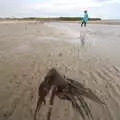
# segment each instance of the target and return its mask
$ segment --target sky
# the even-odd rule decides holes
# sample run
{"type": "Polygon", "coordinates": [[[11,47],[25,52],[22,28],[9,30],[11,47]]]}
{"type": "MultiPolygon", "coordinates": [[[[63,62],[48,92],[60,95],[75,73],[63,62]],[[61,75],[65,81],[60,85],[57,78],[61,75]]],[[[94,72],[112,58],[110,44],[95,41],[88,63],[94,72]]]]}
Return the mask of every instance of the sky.
{"type": "Polygon", "coordinates": [[[86,10],[88,11],[89,17],[99,17],[103,19],[120,19],[120,12],[119,14],[120,8],[120,0],[0,0],[0,17],[55,17],[68,16],[66,17],[72,16],[79,17],[83,16],[83,11],[86,10]]]}

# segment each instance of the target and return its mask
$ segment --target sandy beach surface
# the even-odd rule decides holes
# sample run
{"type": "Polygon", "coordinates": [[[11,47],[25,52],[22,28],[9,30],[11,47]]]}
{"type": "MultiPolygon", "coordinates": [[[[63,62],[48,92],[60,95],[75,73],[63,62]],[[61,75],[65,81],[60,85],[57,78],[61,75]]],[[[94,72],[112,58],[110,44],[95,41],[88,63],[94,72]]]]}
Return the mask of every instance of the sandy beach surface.
{"type": "MultiPolygon", "coordinates": [[[[87,87],[93,90],[101,99],[105,101],[106,107],[100,105],[89,100],[87,100],[88,102],[95,120],[120,120],[120,25],[89,24],[88,24],[87,28],[81,28],[80,23],[46,22],[27,22],[23,23],[17,22],[18,23],[12,22],[14,23],[6,23],[0,24],[0,120],[33,120],[33,114],[36,106],[38,86],[43,79],[47,72],[53,67],[57,69],[60,73],[73,79],[77,80],[82,83],[87,87]]],[[[72,107],[70,103],[66,101],[62,101],[56,98],[55,103],[52,114],[52,120],[83,120],[78,113],[72,109],[72,107]]],[[[47,105],[46,107],[43,106],[39,113],[37,117],[38,120],[46,120],[47,105]]]]}

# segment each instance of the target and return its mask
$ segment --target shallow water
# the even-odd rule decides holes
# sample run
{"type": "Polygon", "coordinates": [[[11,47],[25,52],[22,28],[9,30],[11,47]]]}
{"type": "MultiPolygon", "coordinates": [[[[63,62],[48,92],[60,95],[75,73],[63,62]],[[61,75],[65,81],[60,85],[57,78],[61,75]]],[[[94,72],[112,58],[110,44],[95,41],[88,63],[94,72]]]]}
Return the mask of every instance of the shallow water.
{"type": "MultiPolygon", "coordinates": [[[[105,119],[105,120],[109,119],[114,120],[119,120],[120,118],[119,111],[120,113],[120,54],[119,56],[120,50],[120,46],[119,48],[120,42],[120,35],[119,30],[120,32],[120,26],[111,25],[88,25],[87,28],[80,28],[80,24],[74,24],[71,23],[63,25],[65,26],[67,32],[67,27],[69,30],[68,32],[74,36],[74,40],[72,37],[71,39],[73,40],[68,40],[66,41],[72,43],[76,44],[76,48],[75,53],[79,52],[78,53],[78,57],[81,61],[79,67],[81,67],[80,71],[84,71],[85,72],[83,78],[83,79],[87,79],[89,80],[87,84],[90,88],[90,84],[92,87],[96,87],[97,92],[98,91],[104,96],[108,109],[107,114],[106,112],[102,113],[101,118],[97,116],[96,115],[96,119],[101,119],[99,120],[105,119]]],[[[57,24],[57,27],[63,29],[59,26],[62,26],[57,24]]],[[[77,53],[76,56],[77,58],[77,53]]]]}

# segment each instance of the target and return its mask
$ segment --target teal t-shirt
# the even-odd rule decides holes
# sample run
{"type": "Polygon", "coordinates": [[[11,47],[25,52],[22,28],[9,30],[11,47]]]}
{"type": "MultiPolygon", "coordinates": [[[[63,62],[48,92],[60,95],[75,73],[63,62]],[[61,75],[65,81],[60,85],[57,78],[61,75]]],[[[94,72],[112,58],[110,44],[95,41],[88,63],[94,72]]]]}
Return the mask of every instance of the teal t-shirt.
{"type": "Polygon", "coordinates": [[[83,21],[87,22],[88,20],[88,15],[89,14],[85,13],[83,19],[83,21]]]}

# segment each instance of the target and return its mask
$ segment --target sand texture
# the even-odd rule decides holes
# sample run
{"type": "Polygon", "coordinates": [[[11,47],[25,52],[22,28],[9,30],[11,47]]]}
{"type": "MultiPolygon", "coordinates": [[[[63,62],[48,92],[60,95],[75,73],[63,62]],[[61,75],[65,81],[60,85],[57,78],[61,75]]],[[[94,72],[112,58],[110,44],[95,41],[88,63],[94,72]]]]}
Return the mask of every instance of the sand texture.
{"type": "MultiPolygon", "coordinates": [[[[88,24],[87,28],[81,28],[79,23],[45,22],[27,22],[19,23],[21,22],[12,23],[8,23],[0,24],[0,120],[33,120],[33,114],[36,106],[37,98],[38,87],[40,83],[44,78],[44,77],[49,70],[54,67],[61,73],[84,84],[86,88],[87,87],[93,90],[101,99],[105,101],[106,107],[100,105],[89,100],[87,100],[93,114],[95,120],[120,120],[120,26],[118,25],[91,24],[88,24]]],[[[66,101],[62,101],[57,98],[55,100],[55,105],[53,108],[52,116],[52,120],[83,120],[78,113],[72,109],[72,107],[70,103],[66,101]]],[[[37,117],[38,120],[46,120],[46,116],[47,106],[45,107],[43,106],[39,113],[37,117]]]]}

